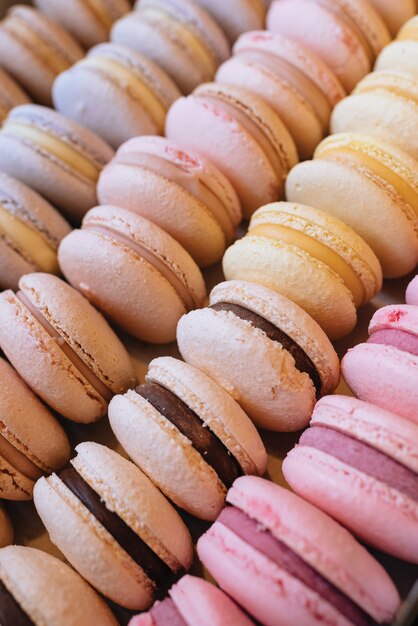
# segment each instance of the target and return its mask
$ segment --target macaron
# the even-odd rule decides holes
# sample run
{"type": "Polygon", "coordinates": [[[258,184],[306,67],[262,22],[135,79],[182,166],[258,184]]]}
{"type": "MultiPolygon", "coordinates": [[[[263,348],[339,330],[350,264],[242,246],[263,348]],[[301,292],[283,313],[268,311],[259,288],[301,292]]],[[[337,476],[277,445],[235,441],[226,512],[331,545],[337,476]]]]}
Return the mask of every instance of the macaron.
{"type": "Polygon", "coordinates": [[[90,626],[95,623],[105,626],[117,626],[117,621],[107,605],[77,573],[56,557],[35,548],[14,545],[0,549],[0,618],[3,626],[15,626],[22,624],[33,626],[75,626],[90,626]]]}
{"type": "Polygon", "coordinates": [[[400,415],[418,423],[418,402],[417,387],[418,365],[418,309],[413,305],[390,305],[377,310],[370,323],[368,343],[359,344],[347,352],[342,361],[343,375],[348,385],[357,397],[400,415]]]}
{"type": "Polygon", "coordinates": [[[13,528],[9,518],[3,507],[0,504],[0,548],[4,547],[11,544],[13,540],[13,528]]]}
{"type": "Polygon", "coordinates": [[[122,207],[141,215],[158,225],[181,244],[201,267],[213,264],[221,258],[226,248],[233,240],[236,228],[241,220],[242,214],[239,199],[227,178],[208,160],[198,154],[162,137],[150,136],[135,138],[125,143],[102,172],[99,179],[97,192],[100,203],[122,207]]]}
{"type": "Polygon", "coordinates": [[[25,90],[32,98],[41,104],[48,105],[52,104],[51,93],[53,81],[57,75],[83,57],[83,50],[69,32],[39,12],[35,9],[22,5],[10,8],[6,16],[0,23],[0,64],[25,90]]]}
{"type": "Polygon", "coordinates": [[[61,239],[71,231],[70,226],[62,216],[45,200],[38,194],[22,183],[4,173],[0,172],[0,289],[17,289],[19,280],[22,275],[37,271],[42,271],[58,274],[60,270],[58,265],[57,252],[58,245],[61,239]]]}
{"type": "Polygon", "coordinates": [[[71,466],[59,473],[39,480],[36,484],[34,494],[35,506],[53,542],[82,576],[104,595],[124,608],[135,610],[145,609],[152,605],[156,595],[169,588],[176,578],[189,569],[192,562],[192,542],[188,531],[177,513],[156,487],[136,466],[105,446],[91,442],[83,442],[76,447],[77,455],[71,462],[71,466]]]}
{"type": "Polygon", "coordinates": [[[234,45],[234,56],[220,66],[216,75],[216,82],[224,84],[235,85],[249,90],[262,98],[280,117],[294,139],[300,158],[305,159],[311,157],[315,148],[327,131],[332,107],[345,93],[337,78],[319,58],[297,42],[276,33],[265,31],[255,31],[243,34],[234,45]]]}
{"type": "Polygon", "coordinates": [[[352,94],[337,105],[333,112],[331,120],[331,132],[336,133],[345,132],[366,133],[392,143],[411,155],[414,159],[418,159],[418,139],[414,129],[418,128],[418,76],[394,71],[378,71],[368,75],[357,85],[352,94]]]}
{"type": "Polygon", "coordinates": [[[228,40],[219,26],[205,10],[190,0],[141,0],[136,10],[116,22],[111,31],[111,41],[126,46],[143,54],[158,63],[171,77],[183,93],[189,94],[198,84],[212,80],[219,64],[228,58],[230,51],[228,40]]]}
{"type": "Polygon", "coordinates": [[[166,626],[175,624],[179,626],[224,626],[228,624],[235,626],[253,626],[253,622],[247,616],[229,597],[219,589],[205,580],[185,574],[169,591],[169,597],[155,604],[149,612],[135,617],[129,622],[129,626],[166,626]]]}
{"type": "Polygon", "coordinates": [[[326,623],[344,626],[391,623],[400,603],[399,595],[393,583],[383,568],[349,532],[330,517],[292,492],[269,481],[255,477],[242,477],[236,480],[227,497],[228,504],[212,527],[200,538],[197,546],[199,557],[224,591],[253,617],[265,626],[292,626],[299,624],[318,626],[326,623]]]}
{"type": "Polygon", "coordinates": [[[96,185],[100,171],[113,155],[111,147],[94,133],[57,112],[45,107],[30,104],[16,107],[9,114],[4,122],[0,132],[0,169],[8,174],[17,178],[38,192],[58,208],[73,222],[79,222],[87,210],[96,204],[96,185]]]}
{"type": "Polygon", "coordinates": [[[122,208],[110,206],[102,206],[93,209],[85,216],[81,229],[73,231],[62,240],[59,249],[59,261],[63,274],[71,284],[82,292],[88,300],[121,328],[138,339],[155,343],[166,343],[175,340],[177,321],[186,312],[204,305],[206,290],[204,280],[198,267],[182,246],[155,224],[137,214],[122,208]]]}
{"type": "Polygon", "coordinates": [[[294,491],[336,519],[365,542],[402,559],[418,564],[418,425],[373,405],[351,397],[334,395],[322,398],[315,407],[310,426],[302,435],[297,445],[288,454],[283,463],[283,470],[286,480],[294,491]]]}
{"type": "Polygon", "coordinates": [[[382,272],[378,259],[365,241],[343,222],[319,209],[289,202],[281,202],[267,205],[257,210],[252,217],[247,235],[227,249],[223,259],[223,269],[226,280],[249,280],[263,285],[277,291],[298,304],[314,318],[331,339],[335,339],[346,336],[356,325],[356,309],[372,299],[382,286],[382,272]]]}
{"type": "MultiPolygon", "coordinates": [[[[266,10],[263,0],[229,0],[227,3],[222,0],[196,0],[198,4],[206,9],[221,27],[227,36],[231,44],[244,32],[263,29],[264,25],[266,10]]],[[[137,0],[138,5],[142,0],[137,0]]]]}
{"type": "Polygon", "coordinates": [[[0,498],[12,500],[31,500],[35,481],[44,474],[49,474],[65,465],[70,456],[70,444],[64,431],[57,421],[9,364],[0,357],[0,498]]]}
{"type": "Polygon", "coordinates": [[[16,370],[32,390],[52,408],[63,416],[76,422],[87,423],[98,420],[106,413],[108,403],[114,394],[123,392],[135,385],[135,375],[130,358],[124,347],[106,321],[81,294],[56,276],[41,273],[23,275],[19,282],[19,290],[16,294],[10,290],[0,293],[0,347],[16,370]]]}
{"type": "Polygon", "coordinates": [[[327,138],[316,148],[314,160],[299,164],[291,171],[286,182],[286,197],[290,202],[310,203],[343,221],[359,234],[370,246],[380,261],[384,277],[393,278],[405,275],[416,267],[418,260],[418,177],[418,163],[411,156],[389,143],[363,134],[341,133],[327,138]]]}
{"type": "Polygon", "coordinates": [[[58,76],[53,87],[53,99],[55,108],[62,113],[89,128],[115,148],[127,140],[138,135],[163,133],[166,113],[171,104],[182,94],[167,74],[155,63],[141,54],[115,44],[102,44],[91,49],[85,58],[68,70],[58,76]],[[115,123],[115,111],[117,111],[117,123],[115,123]]]}
{"type": "Polygon", "coordinates": [[[313,0],[283,0],[273,2],[267,16],[267,29],[298,41],[319,56],[337,76],[346,91],[350,92],[358,81],[370,71],[376,50],[390,41],[389,35],[384,30],[384,25],[368,3],[360,0],[353,1],[313,0]],[[373,33],[375,51],[372,46],[369,33],[366,33],[364,23],[373,33]]]}
{"type": "Polygon", "coordinates": [[[291,167],[296,164],[298,159],[296,147],[290,134],[279,117],[262,99],[246,90],[238,87],[213,83],[208,83],[197,88],[191,96],[177,100],[169,110],[166,121],[166,134],[168,138],[197,152],[212,161],[231,182],[240,198],[244,217],[248,219],[254,211],[261,205],[279,198],[283,192],[284,180],[291,167]]]}
{"type": "Polygon", "coordinates": [[[416,275],[408,285],[406,292],[405,299],[406,297],[406,303],[410,305],[414,305],[418,306],[418,275],[416,275]]]}
{"type": "Polygon", "coordinates": [[[34,0],[35,5],[46,15],[66,28],[80,43],[86,49],[105,41],[108,39],[111,26],[118,19],[130,11],[130,0],[64,0],[34,0]]]}
{"type": "Polygon", "coordinates": [[[404,23],[415,15],[416,11],[416,7],[415,0],[396,0],[396,3],[391,0],[369,0],[383,18],[392,36],[396,36],[400,28],[404,23]]]}
{"type": "Polygon", "coordinates": [[[312,318],[297,305],[278,293],[260,285],[243,281],[229,281],[217,285],[211,292],[208,308],[192,312],[182,318],[178,324],[177,338],[179,349],[186,362],[204,372],[228,391],[258,426],[274,431],[297,431],[308,423],[316,398],[335,389],[339,381],[339,360],[327,336],[312,318]]]}
{"type": "Polygon", "coordinates": [[[418,76],[418,16],[415,15],[404,24],[399,31],[395,40],[383,49],[376,60],[375,70],[392,70],[405,72],[418,76]]]}
{"type": "Polygon", "coordinates": [[[9,111],[14,107],[23,104],[29,103],[30,99],[24,91],[7,72],[0,68],[0,124],[6,118],[9,111]]]}
{"type": "Polygon", "coordinates": [[[263,475],[267,465],[267,453],[258,432],[248,417],[232,397],[206,374],[179,360],[169,357],[161,357],[151,361],[144,383],[123,395],[116,396],[109,406],[109,418],[112,429],[120,443],[132,459],[150,478],[172,502],[196,517],[207,520],[215,520],[223,507],[227,490],[238,476],[245,474],[263,475]]]}

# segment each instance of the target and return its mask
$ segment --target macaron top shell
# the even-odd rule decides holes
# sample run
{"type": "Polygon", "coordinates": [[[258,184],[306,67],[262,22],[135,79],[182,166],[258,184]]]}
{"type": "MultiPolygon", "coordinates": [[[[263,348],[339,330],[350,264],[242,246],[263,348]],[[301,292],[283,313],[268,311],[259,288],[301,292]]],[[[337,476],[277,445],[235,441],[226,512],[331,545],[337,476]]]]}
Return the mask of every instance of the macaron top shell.
{"type": "Polygon", "coordinates": [[[230,0],[226,3],[221,0],[197,0],[198,3],[207,10],[220,25],[227,36],[231,44],[235,41],[240,34],[247,31],[256,30],[263,28],[265,16],[265,9],[262,0],[230,0]]]}
{"type": "Polygon", "coordinates": [[[413,16],[403,24],[398,33],[396,38],[398,41],[403,40],[411,40],[418,41],[418,15],[413,16]]]}
{"type": "Polygon", "coordinates": [[[415,305],[418,306],[418,274],[417,276],[416,275],[411,281],[408,285],[405,296],[407,304],[411,305],[415,305]]]}
{"type": "Polygon", "coordinates": [[[217,437],[237,460],[245,473],[261,475],[266,471],[267,458],[264,446],[254,426],[242,409],[221,387],[206,375],[195,368],[179,360],[169,357],[161,357],[151,361],[146,378],[147,381],[156,382],[171,391],[190,408],[217,437]]]}
{"type": "Polygon", "coordinates": [[[271,534],[286,545],[351,599],[378,622],[390,622],[399,606],[399,596],[395,587],[383,568],[353,537],[349,532],[324,513],[292,492],[269,481],[252,476],[238,478],[228,493],[227,502],[238,508],[269,530],[271,534]]]}
{"type": "Polygon", "coordinates": [[[243,281],[231,280],[216,285],[210,294],[210,305],[225,302],[243,306],[264,318],[294,340],[310,358],[318,370],[321,380],[321,394],[325,394],[337,387],[340,376],[339,359],[327,336],[312,318],[296,304],[280,294],[260,285],[243,281]]]}
{"type": "Polygon", "coordinates": [[[94,623],[99,623],[103,626],[117,626],[117,621],[108,607],[82,578],[70,567],[52,555],[34,548],[19,546],[8,546],[0,550],[0,579],[7,590],[15,599],[28,618],[36,626],[90,626],[94,623]]]}

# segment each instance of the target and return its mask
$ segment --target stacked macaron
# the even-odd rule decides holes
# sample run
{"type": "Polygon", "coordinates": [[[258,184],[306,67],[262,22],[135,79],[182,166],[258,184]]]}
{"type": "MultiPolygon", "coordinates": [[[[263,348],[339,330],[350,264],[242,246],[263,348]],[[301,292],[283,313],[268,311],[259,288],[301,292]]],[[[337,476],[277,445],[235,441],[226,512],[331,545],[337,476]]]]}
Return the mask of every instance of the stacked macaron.
{"type": "Polygon", "coordinates": [[[414,75],[418,75],[418,16],[414,16],[405,23],[399,31],[395,41],[385,47],[380,54],[376,62],[375,70],[407,72],[414,75]]]}

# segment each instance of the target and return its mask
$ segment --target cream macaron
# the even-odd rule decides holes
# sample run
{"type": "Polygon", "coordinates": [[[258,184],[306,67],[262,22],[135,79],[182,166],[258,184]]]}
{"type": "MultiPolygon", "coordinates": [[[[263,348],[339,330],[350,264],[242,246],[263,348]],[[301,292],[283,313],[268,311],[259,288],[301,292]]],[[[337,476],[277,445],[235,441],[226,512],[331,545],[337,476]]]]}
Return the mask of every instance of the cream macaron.
{"type": "Polygon", "coordinates": [[[384,276],[388,278],[403,276],[414,269],[418,261],[418,163],[409,155],[391,144],[363,134],[343,133],[329,136],[316,149],[314,160],[302,163],[293,168],[286,182],[286,195],[289,201],[302,203],[309,202],[313,205],[340,219],[353,228],[370,246],[380,261],[384,276]]]}
{"type": "Polygon", "coordinates": [[[367,243],[349,227],[338,219],[320,210],[304,205],[288,202],[280,202],[261,207],[252,217],[247,235],[231,246],[226,252],[223,259],[224,276],[229,280],[250,280],[277,291],[296,303],[308,312],[332,339],[343,337],[353,329],[356,323],[356,309],[370,300],[381,288],[382,274],[379,262],[367,243]]]}
{"type": "Polygon", "coordinates": [[[406,22],[399,31],[395,41],[386,46],[381,52],[378,57],[375,66],[375,70],[392,70],[406,72],[418,76],[418,14],[406,22]]]}

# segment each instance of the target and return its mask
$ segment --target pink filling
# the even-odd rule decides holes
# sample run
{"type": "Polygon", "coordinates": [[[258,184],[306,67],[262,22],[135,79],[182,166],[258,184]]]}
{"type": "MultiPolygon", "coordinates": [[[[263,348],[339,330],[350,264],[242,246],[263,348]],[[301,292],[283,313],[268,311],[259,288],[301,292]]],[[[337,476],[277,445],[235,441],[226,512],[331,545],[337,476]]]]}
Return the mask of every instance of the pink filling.
{"type": "Polygon", "coordinates": [[[393,346],[403,351],[408,352],[414,356],[418,356],[418,336],[403,330],[395,329],[388,329],[378,330],[372,333],[368,340],[368,343],[375,343],[393,346]]]}
{"type": "Polygon", "coordinates": [[[171,598],[167,598],[161,602],[157,602],[151,610],[150,614],[156,626],[189,626],[183,619],[176,607],[176,606],[171,598]]]}

